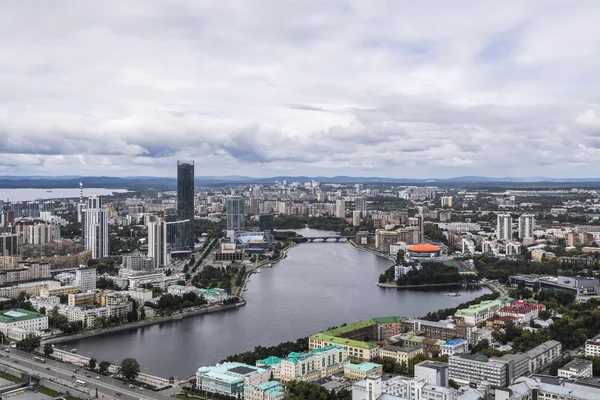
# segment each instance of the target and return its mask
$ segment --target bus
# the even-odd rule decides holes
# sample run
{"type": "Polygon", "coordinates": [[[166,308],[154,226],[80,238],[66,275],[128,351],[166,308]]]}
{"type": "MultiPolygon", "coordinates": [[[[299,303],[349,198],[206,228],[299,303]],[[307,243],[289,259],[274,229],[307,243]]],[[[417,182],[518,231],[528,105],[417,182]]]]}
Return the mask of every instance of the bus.
{"type": "Polygon", "coordinates": [[[44,359],[40,357],[35,356],[34,355],[33,360],[40,363],[45,363],[45,359],[44,359]]]}
{"type": "Polygon", "coordinates": [[[81,380],[76,380],[76,384],[82,386],[86,386],[86,382],[81,380]]]}

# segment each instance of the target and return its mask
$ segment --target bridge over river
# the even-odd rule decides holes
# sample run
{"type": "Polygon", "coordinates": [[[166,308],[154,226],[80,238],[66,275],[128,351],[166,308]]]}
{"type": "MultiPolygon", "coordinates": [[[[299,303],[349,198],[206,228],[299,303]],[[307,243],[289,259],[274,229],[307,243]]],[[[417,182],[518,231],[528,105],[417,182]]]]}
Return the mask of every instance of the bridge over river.
{"type": "Polygon", "coordinates": [[[290,239],[298,243],[305,242],[325,242],[329,241],[336,242],[345,242],[348,240],[353,238],[353,236],[333,235],[326,236],[297,236],[290,239]]]}

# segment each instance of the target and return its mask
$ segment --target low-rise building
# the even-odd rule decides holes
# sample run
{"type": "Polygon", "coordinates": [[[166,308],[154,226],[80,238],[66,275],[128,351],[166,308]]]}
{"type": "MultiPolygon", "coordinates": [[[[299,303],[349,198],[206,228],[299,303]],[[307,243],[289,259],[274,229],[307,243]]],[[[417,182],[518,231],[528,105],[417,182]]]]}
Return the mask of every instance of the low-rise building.
{"type": "Polygon", "coordinates": [[[16,308],[14,309],[0,311],[0,332],[10,339],[21,340],[29,334],[38,334],[38,332],[48,329],[48,316],[43,314],[23,309],[16,308]]]}
{"type": "Polygon", "coordinates": [[[379,357],[385,357],[393,359],[396,363],[400,364],[405,363],[408,365],[408,361],[424,353],[424,346],[405,347],[395,346],[383,346],[379,351],[379,357]]]}
{"type": "Polygon", "coordinates": [[[52,287],[44,288],[40,289],[39,294],[40,297],[58,296],[72,294],[80,292],[80,286],[59,286],[57,287],[52,287]]]}
{"type": "Polygon", "coordinates": [[[289,356],[281,361],[281,381],[286,382],[290,380],[309,381],[313,381],[323,377],[329,376],[342,370],[345,364],[349,362],[348,351],[346,347],[338,345],[330,345],[312,351],[299,353],[295,352],[290,353],[289,356]]]}
{"type": "Polygon", "coordinates": [[[420,380],[424,381],[431,385],[436,386],[447,387],[448,385],[449,367],[447,363],[436,361],[426,360],[415,365],[414,370],[414,378],[420,380]]]}
{"type": "Polygon", "coordinates": [[[494,388],[494,394],[495,400],[529,400],[533,399],[546,400],[595,400],[600,398],[600,388],[596,384],[580,384],[577,382],[563,382],[549,378],[533,377],[521,377],[511,385],[505,388],[494,388]]]}
{"type": "Polygon", "coordinates": [[[449,378],[460,384],[473,384],[477,385],[482,382],[486,381],[493,385],[500,386],[505,386],[507,383],[507,364],[502,362],[492,361],[484,356],[460,354],[461,355],[454,355],[449,357],[449,378]]]}
{"type": "Polygon", "coordinates": [[[600,357],[600,339],[592,338],[594,339],[588,339],[585,343],[585,356],[588,357],[600,357]]]}
{"type": "Polygon", "coordinates": [[[283,387],[277,382],[273,381],[269,381],[258,385],[251,385],[244,387],[244,400],[283,400],[285,396],[285,391],[283,387]]]}
{"type": "Polygon", "coordinates": [[[93,306],[95,303],[96,293],[92,292],[88,292],[84,293],[72,293],[68,294],[68,305],[74,307],[80,307],[93,306]]]}
{"type": "Polygon", "coordinates": [[[516,303],[515,303],[501,307],[498,311],[497,314],[502,317],[510,316],[515,318],[517,323],[527,323],[534,319],[538,318],[539,308],[536,304],[532,303],[522,302],[516,303]]]}
{"type": "Polygon", "coordinates": [[[281,374],[281,363],[282,359],[274,356],[267,357],[269,358],[256,361],[256,366],[271,370],[270,371],[273,375],[273,379],[280,380],[281,374]]]}
{"type": "Polygon", "coordinates": [[[558,377],[567,378],[588,378],[593,376],[593,362],[590,360],[576,358],[562,367],[558,369],[557,373],[558,377]]]}
{"type": "Polygon", "coordinates": [[[17,285],[5,287],[0,287],[0,297],[13,298],[17,298],[21,292],[25,292],[29,296],[39,296],[42,289],[47,288],[53,288],[60,287],[61,283],[57,281],[49,280],[44,281],[38,281],[34,282],[22,283],[17,285]]]}
{"type": "Polygon", "coordinates": [[[269,371],[265,369],[241,363],[231,362],[226,362],[214,366],[200,367],[197,371],[196,375],[198,388],[207,392],[236,397],[244,398],[244,388],[251,385],[259,385],[269,381],[269,371]]]}
{"type": "Polygon", "coordinates": [[[344,364],[344,374],[347,378],[355,380],[361,380],[371,376],[382,376],[382,365],[380,364],[369,362],[364,362],[359,364],[350,363],[344,364]]]}
{"type": "Polygon", "coordinates": [[[550,340],[534,348],[526,353],[530,360],[530,365],[529,372],[533,374],[539,372],[560,357],[562,353],[562,346],[560,342],[554,340],[550,340]]]}
{"type": "Polygon", "coordinates": [[[434,339],[423,336],[418,332],[408,332],[399,336],[403,346],[410,347],[414,347],[421,346],[425,348],[425,351],[437,351],[439,352],[445,341],[440,339],[434,339]]]}
{"type": "Polygon", "coordinates": [[[472,305],[465,309],[461,309],[457,310],[454,316],[457,324],[463,324],[472,326],[482,322],[494,316],[504,304],[511,303],[513,299],[506,297],[501,297],[495,300],[491,300],[483,301],[477,304],[472,305]]]}
{"type": "Polygon", "coordinates": [[[463,339],[454,339],[444,343],[441,347],[441,351],[440,351],[442,355],[448,355],[461,354],[468,353],[468,342],[463,339]]]}
{"type": "Polygon", "coordinates": [[[456,389],[440,386],[432,385],[422,380],[398,376],[382,382],[381,377],[371,376],[363,380],[356,382],[352,385],[352,400],[458,400],[459,393],[456,389]]]}

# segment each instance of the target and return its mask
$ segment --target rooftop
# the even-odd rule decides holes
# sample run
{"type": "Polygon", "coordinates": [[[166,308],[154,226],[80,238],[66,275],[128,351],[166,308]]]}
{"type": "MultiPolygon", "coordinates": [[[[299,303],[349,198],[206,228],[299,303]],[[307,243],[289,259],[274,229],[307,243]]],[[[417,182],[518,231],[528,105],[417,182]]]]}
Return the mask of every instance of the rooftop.
{"type": "Polygon", "coordinates": [[[454,339],[449,341],[448,341],[443,344],[445,345],[452,346],[459,345],[465,343],[465,340],[463,339],[454,339]]]}
{"type": "Polygon", "coordinates": [[[46,315],[40,313],[18,308],[13,309],[0,311],[0,323],[8,323],[29,320],[29,319],[40,318],[46,317],[46,315]]]}
{"type": "Polygon", "coordinates": [[[317,340],[323,341],[340,345],[366,349],[368,350],[379,347],[378,346],[370,343],[338,337],[329,335],[324,333],[313,335],[310,338],[317,340]]]}
{"type": "Polygon", "coordinates": [[[448,367],[448,364],[443,362],[428,360],[419,363],[414,366],[416,366],[429,368],[436,369],[443,369],[448,367]]]}
{"type": "Polygon", "coordinates": [[[298,362],[322,353],[332,350],[341,350],[346,348],[344,346],[336,345],[329,345],[322,348],[316,349],[309,352],[291,352],[285,360],[292,363],[297,364],[298,362]]]}
{"type": "Polygon", "coordinates": [[[576,372],[580,372],[592,366],[593,362],[591,360],[581,359],[576,358],[559,369],[560,370],[568,370],[576,372]]]}
{"type": "Polygon", "coordinates": [[[550,341],[545,342],[531,350],[527,351],[527,355],[531,357],[535,357],[540,355],[552,348],[556,346],[561,346],[561,343],[555,340],[548,340],[550,341]]]}
{"type": "Polygon", "coordinates": [[[364,363],[357,364],[349,363],[344,366],[344,368],[347,368],[352,370],[364,372],[368,372],[374,369],[380,368],[383,366],[380,364],[368,362],[362,362],[364,363]]]}
{"type": "Polygon", "coordinates": [[[412,246],[407,249],[410,252],[437,252],[441,251],[441,248],[434,245],[428,244],[418,244],[413,246],[412,246]]]}
{"type": "Polygon", "coordinates": [[[258,366],[258,364],[265,365],[274,365],[280,363],[282,359],[278,357],[272,356],[269,357],[261,360],[257,360],[256,362],[258,366]]]}

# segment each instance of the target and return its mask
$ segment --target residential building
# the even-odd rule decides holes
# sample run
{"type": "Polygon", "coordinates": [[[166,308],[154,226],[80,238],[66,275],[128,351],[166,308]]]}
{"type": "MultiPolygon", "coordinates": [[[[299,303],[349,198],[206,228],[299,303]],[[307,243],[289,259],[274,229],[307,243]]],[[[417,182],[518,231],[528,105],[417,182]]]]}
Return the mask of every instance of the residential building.
{"type": "Polygon", "coordinates": [[[0,233],[0,256],[14,256],[19,253],[18,248],[18,235],[9,233],[0,233]]]}
{"type": "Polygon", "coordinates": [[[477,304],[472,305],[465,309],[461,309],[457,310],[454,316],[457,324],[464,324],[473,326],[490,318],[505,304],[513,301],[514,300],[506,297],[502,297],[495,300],[491,300],[483,301],[477,304]]]}
{"type": "Polygon", "coordinates": [[[508,214],[498,214],[497,219],[496,236],[498,240],[512,240],[512,217],[508,214]]]}
{"type": "Polygon", "coordinates": [[[593,375],[593,361],[579,358],[576,358],[562,367],[557,370],[558,377],[567,378],[591,378],[593,375]]]}
{"type": "Polygon", "coordinates": [[[62,286],[59,281],[49,280],[41,281],[22,283],[17,285],[5,287],[0,287],[0,297],[9,298],[17,298],[21,292],[25,292],[29,296],[39,296],[42,290],[46,288],[54,288],[62,286]]]}
{"type": "Polygon", "coordinates": [[[441,199],[441,207],[450,207],[450,209],[453,205],[453,197],[451,196],[442,196],[441,199]]]}
{"type": "Polygon", "coordinates": [[[170,259],[170,253],[167,246],[167,227],[166,223],[162,218],[154,216],[150,216],[147,223],[148,231],[148,249],[147,256],[152,259],[155,268],[163,267],[169,265],[170,259]]]}
{"type": "Polygon", "coordinates": [[[441,355],[448,355],[461,354],[468,353],[468,342],[463,339],[454,339],[444,343],[441,347],[441,355]]]}
{"type": "Polygon", "coordinates": [[[338,218],[345,218],[346,206],[345,199],[342,197],[338,197],[335,202],[336,204],[335,212],[335,216],[338,218]]]}
{"type": "Polygon", "coordinates": [[[360,212],[361,217],[366,217],[368,208],[367,207],[367,201],[365,197],[361,196],[357,196],[354,198],[355,204],[355,210],[360,212]]]}
{"type": "Polygon", "coordinates": [[[358,380],[366,379],[367,377],[376,376],[382,376],[382,365],[380,364],[369,362],[364,362],[359,364],[349,363],[345,364],[343,368],[345,377],[349,379],[358,380]]]}
{"type": "Polygon", "coordinates": [[[600,357],[600,340],[598,339],[588,339],[585,343],[585,356],[588,357],[600,357]]]}
{"type": "Polygon", "coordinates": [[[435,361],[427,360],[419,363],[414,366],[414,375],[415,379],[421,380],[431,385],[435,386],[448,387],[449,367],[447,363],[435,361]]]}
{"type": "Polygon", "coordinates": [[[478,384],[485,380],[493,385],[500,386],[505,386],[507,383],[507,364],[505,363],[492,361],[484,356],[460,354],[461,355],[453,355],[449,357],[449,378],[460,384],[478,384]]]}
{"type": "Polygon", "coordinates": [[[194,161],[181,161],[177,160],[177,217],[179,221],[189,221],[190,229],[182,231],[181,246],[191,251],[194,247],[193,225],[194,217],[194,192],[195,188],[194,181],[194,161]]]}
{"type": "Polygon", "coordinates": [[[82,210],[82,242],[85,250],[90,250],[92,258],[95,259],[109,256],[109,244],[108,211],[102,204],[102,198],[98,196],[91,196],[82,210]]]}
{"type": "Polygon", "coordinates": [[[228,362],[208,367],[200,367],[196,373],[198,388],[207,392],[236,397],[244,398],[244,388],[251,385],[259,385],[269,381],[270,375],[268,370],[261,368],[241,363],[233,362],[228,362]]]}
{"type": "Polygon", "coordinates": [[[251,385],[244,387],[244,400],[283,400],[285,396],[285,391],[283,387],[277,382],[273,381],[269,381],[258,385],[251,385]]]}
{"type": "Polygon", "coordinates": [[[323,377],[329,376],[343,369],[345,364],[349,362],[348,351],[346,347],[338,345],[329,345],[312,351],[299,353],[295,352],[290,353],[287,358],[281,360],[281,382],[286,382],[290,380],[313,381],[323,377]]]}
{"type": "Polygon", "coordinates": [[[526,353],[529,358],[530,369],[529,367],[530,374],[537,373],[562,356],[562,346],[560,342],[554,340],[550,340],[534,348],[526,353]]]}
{"type": "Polygon", "coordinates": [[[379,351],[379,357],[385,357],[389,358],[394,359],[396,363],[400,364],[405,363],[408,365],[408,361],[424,353],[424,346],[407,347],[393,346],[382,346],[379,351]]]}
{"type": "Polygon", "coordinates": [[[357,210],[354,210],[352,216],[353,216],[352,220],[354,228],[355,227],[359,227],[361,224],[361,212],[357,210]]]}
{"type": "Polygon", "coordinates": [[[22,220],[15,223],[14,227],[14,231],[18,236],[20,244],[42,244],[54,241],[60,239],[60,224],[49,223],[38,220],[30,221],[32,220],[22,220]]]}
{"type": "Polygon", "coordinates": [[[40,331],[48,329],[48,316],[43,314],[23,309],[16,308],[14,309],[0,311],[0,332],[10,339],[18,340],[22,340],[29,334],[35,334],[40,331]]]}
{"type": "Polygon", "coordinates": [[[72,293],[68,294],[68,305],[74,307],[82,307],[93,306],[95,303],[96,293],[92,292],[88,292],[84,293],[72,293]]]}
{"type": "Polygon", "coordinates": [[[66,286],[48,287],[39,289],[39,296],[42,297],[60,296],[65,295],[72,294],[80,292],[80,286],[76,285],[71,286],[66,286]]]}
{"type": "Polygon", "coordinates": [[[506,305],[502,307],[498,310],[497,314],[502,317],[507,316],[516,317],[516,322],[521,324],[530,322],[530,321],[538,318],[539,309],[536,304],[532,303],[521,302],[516,304],[506,305]]]}
{"type": "Polygon", "coordinates": [[[51,269],[50,264],[46,263],[30,262],[17,262],[15,269],[6,269],[0,270],[0,285],[24,281],[48,278],[51,278],[51,269]]]}
{"type": "Polygon", "coordinates": [[[524,240],[534,239],[535,219],[534,215],[530,214],[522,214],[518,220],[518,235],[519,239],[524,240]]]}
{"type": "Polygon", "coordinates": [[[227,196],[226,201],[227,231],[232,230],[236,232],[244,231],[245,227],[245,202],[243,197],[236,195],[230,195],[232,196],[227,196]]]}
{"type": "Polygon", "coordinates": [[[76,273],[75,284],[79,286],[82,292],[85,292],[96,289],[97,279],[97,275],[96,268],[92,267],[80,266],[80,268],[76,270],[75,275],[76,273]]]}

